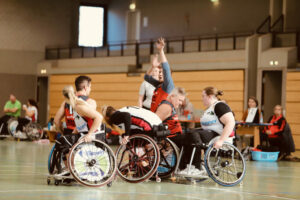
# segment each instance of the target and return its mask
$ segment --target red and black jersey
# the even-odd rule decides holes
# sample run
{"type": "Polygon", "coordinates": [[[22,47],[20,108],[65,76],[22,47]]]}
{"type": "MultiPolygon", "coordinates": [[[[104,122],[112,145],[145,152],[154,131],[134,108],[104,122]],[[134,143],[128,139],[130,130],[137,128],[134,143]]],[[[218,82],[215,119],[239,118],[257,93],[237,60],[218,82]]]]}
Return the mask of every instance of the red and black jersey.
{"type": "Polygon", "coordinates": [[[166,100],[169,94],[163,90],[161,86],[159,86],[154,92],[152,97],[151,108],[150,110],[153,112],[157,112],[156,111],[158,107],[161,103],[162,101],[166,100]]]}
{"type": "Polygon", "coordinates": [[[266,127],[265,126],[265,131],[268,130],[272,131],[271,132],[270,136],[269,134],[268,137],[271,138],[275,138],[279,137],[282,132],[283,134],[284,127],[285,129],[286,122],[285,118],[281,115],[278,117],[275,116],[277,115],[273,115],[268,121],[268,123],[273,123],[273,125],[266,127]]]}
{"type": "Polygon", "coordinates": [[[171,131],[171,134],[167,137],[173,137],[179,134],[182,134],[182,128],[177,115],[176,110],[172,103],[166,100],[164,100],[158,105],[166,104],[170,105],[172,109],[172,114],[168,118],[163,121],[163,123],[167,125],[169,130],[171,131]]]}
{"type": "Polygon", "coordinates": [[[73,109],[70,104],[66,103],[65,102],[64,111],[66,125],[68,129],[74,130],[76,126],[75,123],[73,113],[73,109]]]}

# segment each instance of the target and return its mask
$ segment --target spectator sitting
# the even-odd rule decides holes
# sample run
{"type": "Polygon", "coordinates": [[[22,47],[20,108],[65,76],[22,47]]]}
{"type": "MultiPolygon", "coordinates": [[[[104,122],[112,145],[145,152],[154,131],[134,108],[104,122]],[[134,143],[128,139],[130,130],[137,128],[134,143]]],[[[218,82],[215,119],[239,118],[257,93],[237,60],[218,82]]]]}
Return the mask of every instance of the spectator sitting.
{"type": "Polygon", "coordinates": [[[295,152],[295,147],[291,132],[287,129],[288,125],[285,118],[283,117],[282,112],[282,106],[277,104],[274,108],[274,115],[273,115],[269,118],[268,123],[272,123],[273,125],[267,127],[266,126],[261,135],[261,140],[268,140],[271,147],[268,149],[278,149],[280,152],[279,160],[283,159],[290,160],[294,160],[298,158],[294,158],[291,156],[291,152],[295,152]]]}
{"type": "Polygon", "coordinates": [[[7,128],[7,124],[8,120],[12,117],[20,117],[21,113],[21,104],[12,93],[10,96],[10,100],[5,103],[4,109],[5,115],[0,118],[1,133],[6,133],[7,135],[8,131],[7,128]]]}
{"type": "MultiPolygon", "coordinates": [[[[186,97],[182,104],[182,105],[179,106],[177,110],[179,120],[192,120],[194,119],[193,112],[194,109],[192,104],[187,97],[186,97]]],[[[193,128],[195,127],[195,123],[191,122],[188,122],[187,124],[187,128],[193,128]]]]}
{"type": "MultiPolygon", "coordinates": [[[[152,99],[152,98],[155,88],[153,85],[148,82],[144,80],[141,85],[140,87],[139,94],[138,102],[138,106],[144,108],[148,110],[150,110],[152,99]]],[[[151,74],[154,79],[157,80],[159,79],[159,72],[160,72],[159,68],[155,67],[156,66],[160,64],[158,61],[158,55],[155,55],[152,61],[152,67],[151,74]]]]}
{"type": "Polygon", "coordinates": [[[254,97],[252,96],[248,98],[248,108],[244,113],[242,119],[243,123],[244,122],[259,123],[260,121],[261,113],[259,109],[258,108],[258,100],[254,97]],[[250,116],[250,115],[248,116],[249,113],[251,113],[254,112],[256,113],[252,113],[254,114],[250,116]],[[251,117],[252,116],[254,117],[251,117]]]}
{"type": "Polygon", "coordinates": [[[38,107],[36,101],[32,99],[28,99],[27,106],[24,103],[23,108],[23,109],[25,112],[25,118],[19,117],[18,120],[18,127],[17,125],[16,131],[20,131],[22,132],[24,127],[29,123],[32,122],[37,122],[38,112],[38,107]]]}

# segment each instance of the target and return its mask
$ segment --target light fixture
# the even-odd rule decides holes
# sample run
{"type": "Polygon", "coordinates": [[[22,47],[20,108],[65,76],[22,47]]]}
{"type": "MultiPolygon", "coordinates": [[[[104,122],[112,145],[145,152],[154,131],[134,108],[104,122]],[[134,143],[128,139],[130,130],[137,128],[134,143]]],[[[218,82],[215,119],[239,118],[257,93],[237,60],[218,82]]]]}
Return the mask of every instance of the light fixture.
{"type": "Polygon", "coordinates": [[[274,63],[277,67],[278,63],[279,65],[278,61],[274,61],[274,63]]]}
{"type": "Polygon", "coordinates": [[[270,64],[272,67],[274,65],[274,61],[270,61],[269,65],[270,64]]]}
{"type": "Polygon", "coordinates": [[[131,11],[135,11],[136,7],[136,6],[135,2],[131,2],[133,3],[130,3],[129,8],[131,11]]]}
{"type": "Polygon", "coordinates": [[[218,1],[220,0],[210,0],[213,4],[214,6],[218,6],[220,2],[218,1]]]}
{"type": "Polygon", "coordinates": [[[46,74],[47,72],[47,70],[45,69],[41,69],[40,73],[42,74],[46,74]]]}

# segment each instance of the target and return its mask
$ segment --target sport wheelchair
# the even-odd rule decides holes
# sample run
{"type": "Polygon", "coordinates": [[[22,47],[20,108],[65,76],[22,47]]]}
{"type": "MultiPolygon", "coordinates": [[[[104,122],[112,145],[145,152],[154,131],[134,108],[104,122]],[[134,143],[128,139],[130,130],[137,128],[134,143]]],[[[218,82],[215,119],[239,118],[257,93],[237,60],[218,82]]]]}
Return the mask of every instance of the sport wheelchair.
{"type": "Polygon", "coordinates": [[[144,134],[138,134],[130,136],[127,145],[120,145],[116,151],[117,166],[117,171],[119,176],[124,180],[131,183],[137,183],[145,181],[149,179],[156,179],[157,183],[161,181],[161,178],[165,178],[170,177],[175,170],[179,154],[178,147],[169,139],[165,137],[170,134],[164,127],[160,126],[156,128],[158,129],[146,135],[144,134]]]}
{"type": "Polygon", "coordinates": [[[26,125],[25,126],[22,132],[21,133],[23,134],[18,134],[17,130],[16,130],[19,123],[17,118],[12,118],[6,123],[8,124],[7,127],[8,131],[14,138],[21,139],[28,139],[32,141],[41,139],[43,136],[43,131],[42,126],[35,122],[30,122],[26,125]]]}
{"type": "MultiPolygon", "coordinates": [[[[243,180],[246,170],[246,163],[244,158],[240,151],[233,145],[233,138],[228,138],[226,142],[224,142],[221,148],[217,149],[213,147],[214,143],[218,140],[220,136],[218,136],[211,140],[208,144],[204,144],[199,147],[205,150],[204,158],[203,163],[204,161],[204,166],[207,172],[208,176],[220,185],[225,186],[234,186],[238,184],[243,180]]],[[[182,174],[178,173],[179,161],[175,171],[175,176],[183,177],[195,183],[198,180],[202,181],[207,179],[208,177],[196,175],[189,174],[190,168],[187,173],[182,174]]],[[[191,157],[189,166],[191,166],[192,161],[194,156],[197,145],[194,145],[193,151],[191,157]]],[[[182,148],[180,153],[179,160],[180,161],[182,156],[183,148],[182,148]]]]}
{"type": "Polygon", "coordinates": [[[62,183],[69,183],[75,181],[85,186],[92,187],[99,187],[104,185],[111,186],[116,173],[116,159],[114,153],[110,147],[106,144],[99,140],[95,139],[88,143],[80,140],[75,144],[71,147],[67,161],[69,168],[70,172],[70,176],[57,176],[56,174],[61,172],[62,169],[65,168],[64,164],[62,161],[62,155],[55,145],[51,149],[48,160],[48,169],[49,175],[47,179],[47,184],[49,185],[53,179],[54,180],[54,184],[58,185],[62,183]]]}
{"type": "MultiPolygon", "coordinates": [[[[129,141],[126,145],[122,145],[117,149],[116,154],[118,168],[117,171],[120,177],[127,182],[138,183],[154,177],[158,183],[161,178],[171,177],[169,176],[174,175],[177,177],[183,177],[186,179],[194,181],[207,179],[208,177],[199,176],[190,174],[179,174],[178,168],[183,152],[183,147],[181,150],[179,156],[178,148],[170,139],[163,137],[156,137],[152,138],[147,135],[139,134],[129,137],[129,141]]],[[[217,183],[224,186],[233,186],[239,184],[244,178],[246,168],[245,161],[241,153],[235,146],[226,141],[220,149],[215,149],[213,145],[217,138],[215,138],[207,145],[201,147],[205,149],[204,162],[204,166],[210,178],[211,178],[217,183]]],[[[194,155],[196,146],[194,146],[190,164],[192,162],[194,155]]]]}

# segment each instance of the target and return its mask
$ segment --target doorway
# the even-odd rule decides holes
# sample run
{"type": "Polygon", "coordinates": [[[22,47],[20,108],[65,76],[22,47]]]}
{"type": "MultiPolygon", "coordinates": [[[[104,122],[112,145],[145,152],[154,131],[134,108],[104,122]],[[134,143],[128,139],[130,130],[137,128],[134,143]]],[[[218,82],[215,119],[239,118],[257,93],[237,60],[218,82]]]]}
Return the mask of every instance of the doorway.
{"type": "Polygon", "coordinates": [[[273,114],[273,110],[274,106],[278,104],[282,105],[282,71],[263,71],[262,76],[262,102],[261,110],[262,108],[264,122],[268,122],[267,121],[273,114]]]}
{"type": "Polygon", "coordinates": [[[39,112],[38,119],[40,124],[44,126],[47,124],[48,104],[48,77],[38,77],[37,84],[37,102],[39,106],[39,112]]]}
{"type": "Polygon", "coordinates": [[[127,41],[139,41],[140,39],[140,20],[141,16],[140,11],[128,11],[127,14],[127,41]]]}

